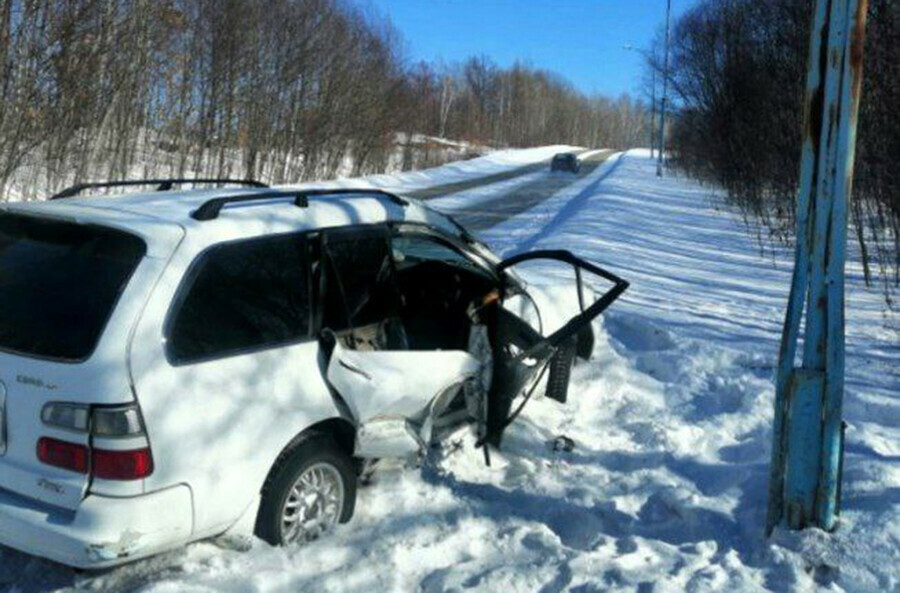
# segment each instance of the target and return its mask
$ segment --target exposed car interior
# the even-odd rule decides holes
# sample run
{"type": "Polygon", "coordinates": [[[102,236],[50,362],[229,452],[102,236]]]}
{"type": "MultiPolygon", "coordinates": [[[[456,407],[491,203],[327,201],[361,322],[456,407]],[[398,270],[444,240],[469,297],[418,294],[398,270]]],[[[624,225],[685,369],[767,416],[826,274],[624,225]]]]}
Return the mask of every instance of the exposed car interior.
{"type": "MultiPolygon", "coordinates": [[[[314,259],[313,285],[318,287],[317,327],[335,340],[328,350],[327,378],[354,413],[360,435],[381,431],[373,442],[386,442],[398,434],[398,450],[416,450],[405,436],[412,425],[413,440],[423,447],[429,442],[434,425],[467,418],[479,424],[480,442],[498,446],[503,432],[522,407],[512,410],[512,402],[519,393],[526,393],[522,406],[546,375],[546,396],[565,403],[571,368],[577,354],[588,355],[593,342],[589,322],[619,295],[628,284],[567,252],[550,251],[521,254],[492,267],[428,227],[393,227],[344,228],[323,231],[320,250],[314,259]],[[519,292],[499,276],[512,265],[537,258],[573,266],[582,313],[548,337],[503,305],[506,298],[519,292]],[[582,269],[618,285],[588,307],[582,295],[582,269]],[[381,410],[374,427],[366,426],[361,414],[380,398],[381,410]]],[[[357,457],[375,456],[374,452],[356,449],[357,457]]]]}
{"type": "Polygon", "coordinates": [[[380,229],[352,234],[331,233],[324,241],[324,291],[337,299],[324,296],[322,327],[334,331],[346,348],[360,350],[467,350],[472,324],[480,311],[498,300],[499,280],[450,244],[423,231],[390,235],[380,229]]]}
{"type": "Polygon", "coordinates": [[[416,453],[442,428],[469,418],[486,427],[488,393],[492,386],[493,352],[501,284],[496,274],[447,240],[425,229],[395,230],[373,228],[348,232],[324,233],[322,242],[321,269],[313,275],[319,277],[322,303],[321,328],[336,337],[327,375],[361,427],[355,453],[361,457],[378,457],[388,450],[395,455],[416,453]],[[375,400],[379,400],[377,416],[367,416],[375,400]],[[394,372],[393,365],[405,366],[403,372],[394,372]]]}
{"type": "Polygon", "coordinates": [[[477,315],[498,299],[498,280],[450,246],[426,235],[405,235],[392,238],[392,249],[398,285],[402,301],[401,318],[406,329],[410,348],[414,350],[467,349],[471,326],[477,315]]]}

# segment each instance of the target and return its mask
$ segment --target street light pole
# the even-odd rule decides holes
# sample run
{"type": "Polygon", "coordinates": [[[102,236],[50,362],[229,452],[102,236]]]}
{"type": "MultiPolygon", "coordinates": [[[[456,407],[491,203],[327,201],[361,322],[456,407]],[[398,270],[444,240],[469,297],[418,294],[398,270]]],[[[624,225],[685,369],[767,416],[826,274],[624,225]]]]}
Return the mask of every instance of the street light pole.
{"type": "Polygon", "coordinates": [[[667,0],[666,25],[663,77],[663,93],[661,101],[661,108],[659,142],[659,153],[657,165],[657,176],[662,178],[663,170],[663,163],[665,148],[665,130],[666,120],[667,98],[669,56],[670,23],[671,5],[671,0],[667,0]]]}
{"type": "Polygon", "coordinates": [[[656,104],[657,100],[656,95],[656,82],[657,76],[654,68],[652,71],[652,90],[650,116],[650,155],[651,161],[654,157],[654,151],[656,143],[656,132],[655,128],[656,122],[656,104]]]}

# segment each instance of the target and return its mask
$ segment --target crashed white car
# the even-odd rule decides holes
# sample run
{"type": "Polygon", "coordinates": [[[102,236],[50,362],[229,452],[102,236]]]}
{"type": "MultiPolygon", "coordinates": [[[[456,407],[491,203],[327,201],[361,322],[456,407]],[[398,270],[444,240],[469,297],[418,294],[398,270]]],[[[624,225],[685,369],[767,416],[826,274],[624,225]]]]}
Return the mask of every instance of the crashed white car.
{"type": "Polygon", "coordinates": [[[310,540],[353,514],[358,476],[376,459],[414,457],[447,432],[470,424],[484,447],[498,446],[516,396],[529,393],[547,371],[547,395],[564,402],[572,361],[591,350],[590,322],[626,289],[627,282],[567,252],[525,253],[503,263],[449,218],[417,202],[383,192],[364,190],[274,190],[253,182],[210,190],[172,191],[184,179],[79,185],[43,202],[11,203],[0,206],[0,544],[79,568],[106,568],[228,531],[249,531],[276,545],[310,540]],[[548,337],[513,313],[508,303],[529,295],[507,268],[534,258],[552,260],[574,269],[581,312],[548,337]],[[76,197],[85,188],[158,184],[151,193],[76,197]],[[612,286],[598,298],[584,297],[582,273],[597,274],[612,286]]]}

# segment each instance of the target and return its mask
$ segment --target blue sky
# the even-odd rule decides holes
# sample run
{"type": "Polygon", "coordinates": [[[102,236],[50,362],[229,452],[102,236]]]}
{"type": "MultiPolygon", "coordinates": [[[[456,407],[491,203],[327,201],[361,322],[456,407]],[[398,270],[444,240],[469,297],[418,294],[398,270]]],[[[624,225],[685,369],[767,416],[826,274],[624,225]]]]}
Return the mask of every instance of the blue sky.
{"type": "MultiPolygon", "coordinates": [[[[657,29],[665,20],[665,0],[361,0],[361,4],[389,17],[406,41],[406,53],[410,60],[458,62],[472,55],[487,55],[500,65],[509,65],[518,59],[537,67],[558,72],[587,94],[597,92],[613,96],[626,92],[638,94],[640,90],[641,58],[637,53],[623,49],[624,44],[647,48],[657,29]]],[[[672,0],[673,20],[698,0],[672,0]]]]}

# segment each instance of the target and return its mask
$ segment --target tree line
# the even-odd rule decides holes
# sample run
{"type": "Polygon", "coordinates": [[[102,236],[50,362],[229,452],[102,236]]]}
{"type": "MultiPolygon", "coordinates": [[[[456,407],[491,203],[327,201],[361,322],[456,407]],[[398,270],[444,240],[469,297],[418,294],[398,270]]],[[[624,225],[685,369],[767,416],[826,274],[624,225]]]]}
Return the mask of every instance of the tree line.
{"type": "Polygon", "coordinates": [[[484,58],[473,58],[460,65],[408,64],[399,50],[401,38],[386,19],[366,14],[345,0],[3,0],[0,7],[0,191],[5,196],[12,190],[29,197],[38,190],[50,191],[77,180],[154,176],[247,177],[279,184],[429,165],[428,143],[417,142],[424,134],[495,147],[564,143],[623,148],[636,144],[646,134],[644,105],[626,98],[586,97],[556,75],[520,64],[503,69],[484,58]]]}
{"type": "MultiPolygon", "coordinates": [[[[790,239],[794,230],[794,207],[798,181],[806,71],[813,0],[703,0],[676,22],[672,37],[669,77],[678,105],[668,142],[672,164],[692,175],[725,187],[730,201],[777,239],[790,239]]],[[[864,66],[864,84],[859,121],[857,155],[851,212],[854,235],[864,264],[866,280],[881,277],[890,303],[891,287],[900,286],[900,120],[895,114],[900,101],[900,0],[870,0],[864,66]]],[[[659,59],[650,59],[650,68],[661,73],[659,59]]]]}
{"type": "Polygon", "coordinates": [[[436,67],[421,62],[412,70],[414,104],[409,111],[418,117],[413,126],[430,134],[506,146],[529,146],[566,143],[595,147],[624,148],[636,146],[648,135],[649,115],[642,103],[634,101],[627,95],[614,100],[604,97],[587,97],[557,75],[518,63],[507,69],[500,68],[484,57],[473,57],[461,65],[453,67],[436,67]]]}

